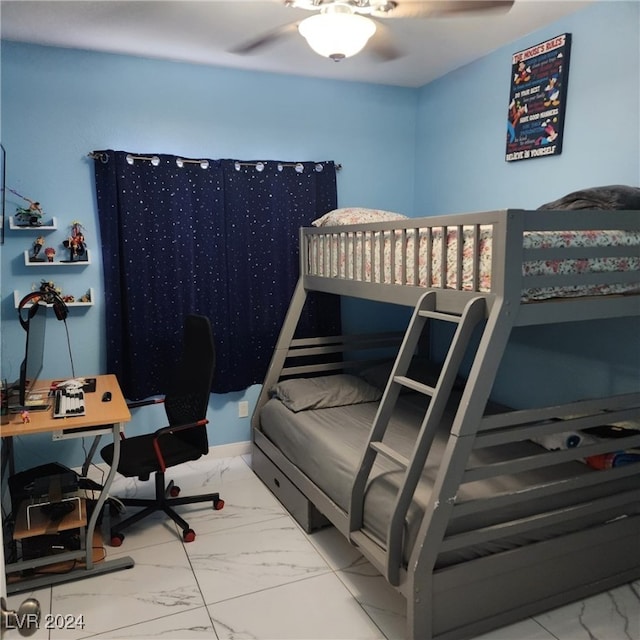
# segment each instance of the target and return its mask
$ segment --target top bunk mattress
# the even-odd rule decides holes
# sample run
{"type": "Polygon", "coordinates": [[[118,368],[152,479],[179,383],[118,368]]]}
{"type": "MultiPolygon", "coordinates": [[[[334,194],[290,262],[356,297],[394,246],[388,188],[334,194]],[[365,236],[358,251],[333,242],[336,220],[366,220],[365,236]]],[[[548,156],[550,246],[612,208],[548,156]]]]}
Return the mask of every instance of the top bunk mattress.
{"type": "MultiPolygon", "coordinates": [[[[493,227],[489,225],[460,225],[410,228],[404,218],[402,230],[375,231],[333,228],[325,228],[327,235],[310,235],[307,261],[308,275],[366,282],[471,291],[492,292],[492,241],[493,227]]],[[[633,282],[596,282],[591,283],[560,286],[527,286],[527,277],[640,272],[640,233],[635,231],[613,230],[570,230],[566,231],[528,231],[523,234],[523,250],[533,257],[537,250],[557,250],[552,258],[526,259],[522,262],[523,288],[521,294],[521,302],[559,298],[636,293],[640,292],[640,277],[633,282]],[[580,257],[578,249],[586,249],[585,254],[597,247],[611,249],[612,255],[601,257],[580,257]],[[561,257],[565,249],[568,257],[561,257]]]]}
{"type": "MultiPolygon", "coordinates": [[[[344,511],[348,510],[352,483],[377,410],[378,402],[366,402],[344,406],[292,411],[274,396],[265,404],[260,413],[260,427],[262,432],[283,454],[335,503],[344,511]]],[[[580,462],[572,461],[548,467],[466,483],[461,486],[456,499],[462,501],[486,498],[521,491],[529,487],[596,472],[580,462]]],[[[606,491],[599,485],[581,488],[579,497],[569,492],[545,498],[519,502],[512,506],[483,510],[454,519],[447,530],[448,535],[470,531],[555,508],[560,509],[575,502],[596,498],[606,491]]],[[[395,498],[402,479],[402,472],[392,462],[378,455],[365,493],[364,514],[364,529],[384,541],[395,498]]],[[[447,408],[428,456],[426,465],[405,522],[405,542],[403,556],[405,564],[417,537],[420,523],[431,498],[433,484],[438,472],[454,415],[454,409],[447,408]]],[[[573,521],[495,540],[486,541],[461,549],[439,554],[437,567],[448,566],[566,533],[586,524],[573,521]]],[[[410,456],[419,426],[424,415],[425,397],[408,393],[399,400],[383,441],[406,457],[410,456]]],[[[489,464],[538,454],[545,450],[529,440],[476,450],[472,453],[469,466],[489,464]]],[[[625,479],[618,481],[620,492],[634,484],[634,480],[625,479]]],[[[624,515],[613,510],[609,517],[624,515]]]]}

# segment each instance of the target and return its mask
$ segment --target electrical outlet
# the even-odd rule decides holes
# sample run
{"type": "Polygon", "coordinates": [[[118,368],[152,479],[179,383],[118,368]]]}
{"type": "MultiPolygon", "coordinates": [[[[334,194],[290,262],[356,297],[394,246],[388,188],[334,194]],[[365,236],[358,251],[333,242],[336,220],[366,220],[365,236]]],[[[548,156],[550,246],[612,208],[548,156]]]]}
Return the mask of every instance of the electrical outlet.
{"type": "Polygon", "coordinates": [[[249,413],[249,408],[248,401],[239,401],[238,404],[238,417],[240,418],[244,418],[248,417],[249,413]]]}

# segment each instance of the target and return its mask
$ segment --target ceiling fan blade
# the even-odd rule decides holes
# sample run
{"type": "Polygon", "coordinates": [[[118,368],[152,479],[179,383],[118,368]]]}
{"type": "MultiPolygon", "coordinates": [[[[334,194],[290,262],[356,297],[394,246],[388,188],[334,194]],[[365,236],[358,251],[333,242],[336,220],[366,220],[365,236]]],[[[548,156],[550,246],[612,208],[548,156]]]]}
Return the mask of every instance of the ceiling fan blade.
{"type": "Polygon", "coordinates": [[[231,49],[230,53],[241,55],[249,55],[254,53],[259,49],[268,46],[281,38],[297,32],[299,22],[287,23],[251,40],[245,42],[231,49]]]}
{"type": "Polygon", "coordinates": [[[387,26],[376,20],[376,31],[370,40],[367,44],[365,49],[382,61],[391,61],[403,57],[404,53],[395,46],[390,30],[387,26]]]}
{"type": "Polygon", "coordinates": [[[489,12],[498,13],[505,13],[511,9],[515,0],[397,0],[397,6],[387,12],[375,12],[371,14],[379,17],[400,18],[443,17],[461,14],[469,14],[489,12]]]}

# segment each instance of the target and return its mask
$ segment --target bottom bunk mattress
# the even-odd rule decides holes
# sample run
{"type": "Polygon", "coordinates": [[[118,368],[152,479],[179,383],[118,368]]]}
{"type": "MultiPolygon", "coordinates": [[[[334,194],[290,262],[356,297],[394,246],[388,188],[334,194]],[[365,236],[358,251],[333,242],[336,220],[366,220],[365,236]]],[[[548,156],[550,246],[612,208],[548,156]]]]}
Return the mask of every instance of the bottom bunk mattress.
{"type": "MultiPolygon", "coordinates": [[[[260,430],[292,463],[345,512],[348,508],[352,483],[378,406],[378,402],[364,402],[343,406],[298,410],[291,410],[279,399],[273,396],[260,411],[260,430]]],[[[524,500],[508,507],[483,509],[452,521],[447,530],[447,536],[470,531],[556,509],[611,493],[612,484],[604,488],[597,485],[581,489],[578,497],[575,491],[544,498],[524,500]]],[[[455,499],[460,502],[494,497],[584,474],[596,472],[577,460],[543,468],[462,484],[455,499]]],[[[592,518],[571,521],[481,543],[439,555],[436,567],[443,567],[550,538],[626,515],[615,507],[608,512],[601,512],[592,518]]],[[[384,540],[396,496],[403,474],[396,465],[378,455],[365,493],[364,516],[364,529],[380,540],[384,540]]],[[[406,564],[417,535],[422,518],[431,499],[432,487],[439,469],[455,411],[451,406],[446,410],[429,453],[426,465],[405,522],[405,538],[403,557],[406,564]]],[[[405,457],[410,457],[417,432],[424,417],[427,398],[412,393],[401,396],[383,441],[405,457]]],[[[472,451],[468,467],[472,467],[536,455],[545,450],[529,440],[472,451]]],[[[629,490],[637,481],[628,478],[617,481],[620,491],[629,490]]]]}

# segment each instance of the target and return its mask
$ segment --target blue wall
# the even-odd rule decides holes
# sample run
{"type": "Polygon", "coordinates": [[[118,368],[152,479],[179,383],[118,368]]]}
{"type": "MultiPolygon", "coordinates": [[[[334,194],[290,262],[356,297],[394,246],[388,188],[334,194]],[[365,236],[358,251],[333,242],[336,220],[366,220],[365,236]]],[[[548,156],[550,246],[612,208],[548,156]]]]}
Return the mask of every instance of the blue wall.
{"type": "Polygon", "coordinates": [[[509,45],[420,89],[416,162],[416,209],[427,215],[511,207],[533,208],[580,188],[610,184],[638,185],[640,180],[640,3],[604,1],[591,6],[509,45]],[[561,155],[508,163],[504,159],[512,54],[518,51],[565,32],[572,33],[572,39],[563,151],[561,155]]]}
{"type": "MultiPolygon", "coordinates": [[[[59,230],[48,237],[62,241],[67,226],[76,218],[84,224],[93,264],[80,268],[25,268],[22,252],[30,247],[36,234],[7,230],[2,253],[2,376],[10,380],[17,378],[25,339],[14,308],[13,290],[25,294],[43,278],[51,279],[75,296],[93,286],[96,306],[71,309],[69,324],[76,375],[105,372],[103,286],[92,164],[86,154],[95,149],[111,148],[143,153],[171,153],[188,157],[290,160],[334,160],[344,167],[337,176],[340,206],[361,205],[411,212],[414,188],[413,159],[418,96],[416,90],[376,85],[315,80],[283,75],[247,72],[131,57],[2,42],[2,142],[7,151],[7,186],[42,203],[46,214],[58,217],[59,230]]],[[[213,396],[209,412],[211,445],[246,441],[250,438],[249,419],[238,419],[237,401],[247,399],[253,408],[259,388],[254,386],[245,393],[213,396]]],[[[71,377],[64,324],[51,320],[48,325],[45,377],[71,377]]],[[[50,454],[50,439],[44,436],[17,447],[18,465],[45,461],[50,454]]],[[[75,465],[83,459],[79,440],[56,444],[55,455],[75,465]]],[[[127,432],[134,434],[158,425],[152,411],[140,410],[127,432]]],[[[24,203],[9,193],[7,214],[24,203]]]]}
{"type": "MultiPolygon", "coordinates": [[[[415,210],[429,215],[517,207],[534,209],[573,190],[600,185],[619,184],[640,185],[640,6],[637,2],[600,2],[419,89],[415,210]],[[565,32],[572,33],[572,40],[563,151],[561,155],[511,163],[504,162],[511,54],[565,32]]],[[[525,389],[528,404],[539,405],[576,399],[596,394],[623,393],[638,389],[640,381],[640,329],[637,317],[617,321],[578,323],[516,330],[500,370],[494,395],[498,400],[520,407],[525,389]]]]}
{"type": "MultiPolygon", "coordinates": [[[[58,217],[60,230],[51,236],[60,239],[70,221],[78,219],[84,224],[93,264],[80,269],[37,269],[25,267],[21,256],[33,239],[7,229],[1,264],[2,376],[16,379],[24,339],[13,304],[13,289],[25,293],[42,278],[55,280],[73,294],[94,287],[95,307],[72,310],[69,322],[77,375],[105,372],[103,284],[90,150],[108,148],[149,153],[171,153],[188,157],[297,160],[334,160],[344,166],[338,177],[339,206],[361,205],[419,215],[513,206],[534,207],[578,187],[617,182],[640,184],[638,46],[639,6],[634,2],[602,2],[521,40],[418,90],[231,70],[148,59],[2,42],[1,140],[7,151],[7,186],[41,202],[48,214],[58,217]],[[503,160],[511,53],[564,31],[573,33],[565,144],[562,156],[509,164],[503,160]]],[[[563,366],[558,388],[579,395],[595,384],[606,391],[628,387],[639,355],[631,323],[620,322],[621,335],[632,338],[633,349],[622,349],[606,340],[600,351],[612,364],[603,368],[583,356],[581,342],[551,328],[541,337],[520,333],[515,340],[542,367],[560,348],[563,366]],[[577,388],[564,378],[567,371],[583,376],[577,388]]],[[[237,419],[237,400],[248,399],[252,407],[259,388],[253,387],[246,392],[212,397],[210,440],[213,445],[249,440],[249,421],[237,419]]],[[[71,374],[63,324],[52,320],[48,325],[46,377],[67,377],[71,374]]],[[[18,465],[41,463],[50,456],[50,440],[43,436],[18,445],[18,465]]],[[[82,459],[80,442],[56,443],[55,455],[72,466],[82,459]]],[[[136,433],[158,424],[141,411],[127,432],[136,433]]],[[[506,398],[522,393],[507,375],[501,384],[506,398]]],[[[11,195],[6,205],[10,215],[21,202],[11,195]]],[[[514,351],[506,359],[517,368],[521,352],[514,351]]]]}

